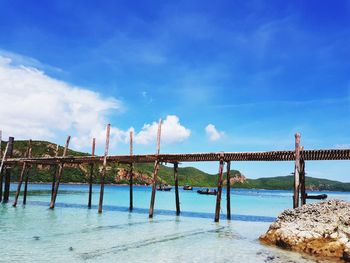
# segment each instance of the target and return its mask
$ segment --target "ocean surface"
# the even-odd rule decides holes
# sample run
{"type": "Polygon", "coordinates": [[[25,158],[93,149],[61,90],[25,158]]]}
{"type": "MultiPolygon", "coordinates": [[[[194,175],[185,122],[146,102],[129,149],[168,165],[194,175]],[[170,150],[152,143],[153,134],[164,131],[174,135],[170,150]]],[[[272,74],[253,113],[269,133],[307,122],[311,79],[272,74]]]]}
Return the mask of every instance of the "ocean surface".
{"type": "MultiPolygon", "coordinates": [[[[216,197],[196,194],[196,188],[192,191],[180,190],[181,216],[175,216],[175,199],[174,188],[169,192],[156,192],[154,219],[147,218],[151,191],[150,187],[134,186],[134,211],[129,213],[129,186],[105,186],[104,209],[102,214],[97,214],[97,207],[100,187],[96,184],[93,188],[93,208],[87,209],[88,185],[61,185],[54,211],[49,209],[51,184],[30,184],[26,207],[22,205],[22,194],[16,208],[12,207],[14,192],[9,203],[0,205],[0,262],[154,262],[287,262],[314,262],[296,253],[286,251],[259,244],[258,237],[266,231],[270,224],[279,213],[292,206],[292,193],[288,191],[256,190],[245,190],[233,189],[231,195],[231,206],[234,220],[226,221],[226,191],[223,192],[221,208],[222,216],[219,223],[213,223],[216,197]]],[[[330,192],[321,192],[329,194],[329,198],[336,198],[350,201],[350,193],[330,192]]],[[[11,184],[11,190],[16,190],[16,184],[11,184]]]]}

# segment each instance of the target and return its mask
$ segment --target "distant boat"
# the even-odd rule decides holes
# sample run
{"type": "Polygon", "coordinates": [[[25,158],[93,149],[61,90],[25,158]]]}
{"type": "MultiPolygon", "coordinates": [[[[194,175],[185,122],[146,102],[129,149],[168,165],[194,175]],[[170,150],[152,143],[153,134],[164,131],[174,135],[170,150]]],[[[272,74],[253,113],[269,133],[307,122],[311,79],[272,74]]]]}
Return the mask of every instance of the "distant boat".
{"type": "Polygon", "coordinates": [[[328,195],[327,197],[327,194],[313,195],[306,194],[306,199],[313,199],[322,200],[327,199],[328,195]]]}
{"type": "Polygon", "coordinates": [[[184,185],[186,186],[183,186],[183,190],[193,190],[193,186],[188,185],[184,185]]]}
{"type": "Polygon", "coordinates": [[[162,185],[158,185],[157,188],[158,191],[169,191],[173,188],[170,186],[162,185]]]}
{"type": "Polygon", "coordinates": [[[212,190],[208,188],[203,188],[199,190],[197,190],[197,193],[207,195],[215,195],[217,194],[217,190],[216,189],[212,190]]]}

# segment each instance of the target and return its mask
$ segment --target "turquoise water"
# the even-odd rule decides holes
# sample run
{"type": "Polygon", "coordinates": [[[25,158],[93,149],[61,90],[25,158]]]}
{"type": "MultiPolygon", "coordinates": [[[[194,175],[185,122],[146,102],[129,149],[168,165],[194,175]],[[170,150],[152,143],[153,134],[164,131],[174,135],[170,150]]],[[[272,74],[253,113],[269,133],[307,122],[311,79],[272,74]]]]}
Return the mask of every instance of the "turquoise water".
{"type": "MultiPolygon", "coordinates": [[[[175,216],[175,199],[174,192],[157,192],[154,219],[148,219],[148,211],[151,187],[134,187],[134,210],[131,214],[128,210],[129,198],[128,186],[105,186],[104,211],[99,215],[96,208],[99,195],[99,186],[94,186],[93,203],[94,207],[90,210],[86,206],[88,197],[86,185],[61,185],[55,210],[48,209],[51,185],[29,185],[28,205],[14,208],[11,203],[0,205],[0,262],[118,262],[259,262],[311,262],[297,254],[262,245],[257,240],[258,236],[265,232],[273,219],[283,210],[290,207],[292,203],[292,193],[287,191],[247,190],[233,190],[231,196],[232,211],[234,220],[230,221],[225,220],[226,208],[226,192],[223,193],[222,208],[222,218],[220,223],[213,223],[216,196],[197,195],[196,191],[180,191],[182,216],[175,216]]],[[[331,192],[326,194],[331,198],[350,200],[350,194],[331,192]]],[[[12,185],[11,189],[15,190],[16,185],[12,185]]]]}

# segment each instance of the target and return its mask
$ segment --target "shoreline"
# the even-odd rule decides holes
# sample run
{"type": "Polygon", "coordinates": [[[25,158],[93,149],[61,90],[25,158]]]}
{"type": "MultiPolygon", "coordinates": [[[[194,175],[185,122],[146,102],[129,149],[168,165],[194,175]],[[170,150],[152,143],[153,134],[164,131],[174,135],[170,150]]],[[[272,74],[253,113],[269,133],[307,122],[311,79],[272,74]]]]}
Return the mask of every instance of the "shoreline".
{"type": "MultiPolygon", "coordinates": [[[[256,188],[235,188],[231,186],[231,191],[238,190],[244,190],[273,191],[280,191],[291,192],[294,190],[290,189],[276,189],[256,188]]],[[[332,190],[306,190],[311,193],[326,192],[327,192],[348,193],[350,193],[350,191],[332,190]]],[[[63,183],[59,183],[62,185],[89,185],[89,183],[88,183],[67,182],[63,183]]],[[[29,184],[40,185],[48,185],[53,183],[51,182],[29,182],[29,184]]],[[[129,186],[129,184],[105,184],[105,186],[129,186]]],[[[207,188],[211,189],[211,188],[215,189],[217,187],[207,186],[192,186],[195,188],[199,188],[199,189],[203,188],[207,188]]],[[[142,186],[147,187],[152,187],[152,185],[138,184],[133,184],[133,186],[140,187],[142,186]]],[[[183,188],[185,186],[183,185],[179,185],[179,188],[183,188]]],[[[98,183],[93,183],[93,185],[101,185],[98,183]]],[[[10,182],[13,183],[18,184],[18,182],[10,182]]],[[[170,185],[168,186],[175,187],[174,185],[170,185]]],[[[223,187],[223,190],[227,188],[223,187]]]]}

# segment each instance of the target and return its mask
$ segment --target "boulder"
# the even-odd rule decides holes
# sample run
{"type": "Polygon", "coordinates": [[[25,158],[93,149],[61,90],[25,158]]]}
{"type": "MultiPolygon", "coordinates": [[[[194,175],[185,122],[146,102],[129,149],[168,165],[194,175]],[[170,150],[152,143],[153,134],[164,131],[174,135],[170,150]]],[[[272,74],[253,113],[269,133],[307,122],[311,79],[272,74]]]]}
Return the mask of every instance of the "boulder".
{"type": "Polygon", "coordinates": [[[307,204],[299,208],[293,209],[287,209],[278,216],[275,222],[271,224],[267,232],[260,237],[260,241],[266,244],[275,245],[282,248],[305,253],[320,257],[341,259],[350,262],[350,203],[345,201],[337,200],[330,200],[317,203],[307,204]]]}

